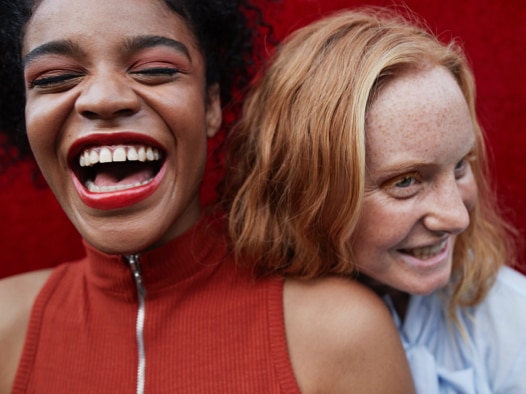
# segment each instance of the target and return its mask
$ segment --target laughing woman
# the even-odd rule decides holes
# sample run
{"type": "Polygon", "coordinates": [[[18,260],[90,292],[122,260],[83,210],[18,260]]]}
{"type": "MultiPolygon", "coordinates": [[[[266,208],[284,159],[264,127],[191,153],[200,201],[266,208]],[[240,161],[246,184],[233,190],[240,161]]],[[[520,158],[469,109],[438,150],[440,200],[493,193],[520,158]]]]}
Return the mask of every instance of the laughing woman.
{"type": "Polygon", "coordinates": [[[300,282],[278,276],[255,280],[250,269],[237,268],[221,234],[219,222],[201,214],[199,191],[206,160],[207,138],[214,136],[222,123],[222,102],[226,104],[233,81],[244,82],[250,56],[251,34],[240,6],[253,7],[236,1],[118,0],[47,0],[26,2],[12,1],[17,17],[8,19],[19,31],[26,100],[25,115],[27,133],[34,156],[55,196],[86,242],[86,258],[51,269],[17,276],[0,281],[0,393],[297,393],[345,393],[408,393],[413,387],[405,355],[388,312],[378,297],[361,285],[350,286],[335,279],[300,282]]]}
{"type": "Polygon", "coordinates": [[[526,393],[526,278],[505,264],[513,264],[512,232],[498,213],[488,186],[483,135],[476,118],[473,77],[460,48],[455,43],[444,44],[417,24],[385,9],[341,12],[297,31],[285,42],[246,103],[242,120],[231,136],[230,164],[225,190],[232,193],[225,202],[231,209],[229,221],[234,249],[239,259],[264,273],[273,272],[308,277],[332,273],[356,276],[383,297],[390,306],[411,365],[418,393],[511,394],[526,393]]]}

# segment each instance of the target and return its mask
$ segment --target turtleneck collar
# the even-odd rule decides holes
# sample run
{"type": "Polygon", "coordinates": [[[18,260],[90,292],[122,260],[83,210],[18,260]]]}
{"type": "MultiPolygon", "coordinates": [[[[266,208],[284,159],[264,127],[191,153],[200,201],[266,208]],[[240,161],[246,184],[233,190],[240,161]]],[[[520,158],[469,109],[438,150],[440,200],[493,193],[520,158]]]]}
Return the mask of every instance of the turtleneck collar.
{"type": "MultiPolygon", "coordinates": [[[[142,280],[150,298],[167,287],[173,286],[205,269],[214,270],[215,266],[203,266],[200,261],[206,261],[206,256],[212,253],[219,255],[227,255],[226,239],[220,233],[218,222],[203,215],[198,222],[180,236],[158,248],[138,254],[141,266],[142,280]]],[[[135,297],[135,284],[130,269],[124,256],[106,254],[96,249],[84,241],[88,262],[86,274],[88,280],[103,291],[116,296],[135,297]]]]}

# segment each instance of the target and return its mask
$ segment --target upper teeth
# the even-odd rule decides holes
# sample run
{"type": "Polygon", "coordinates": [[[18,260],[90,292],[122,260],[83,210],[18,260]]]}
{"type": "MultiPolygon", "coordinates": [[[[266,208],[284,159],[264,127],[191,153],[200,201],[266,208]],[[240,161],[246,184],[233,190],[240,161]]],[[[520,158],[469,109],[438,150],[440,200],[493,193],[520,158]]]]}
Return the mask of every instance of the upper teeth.
{"type": "Polygon", "coordinates": [[[447,239],[436,245],[427,247],[416,248],[408,250],[407,251],[414,256],[421,259],[424,259],[432,257],[442,251],[445,246],[446,246],[447,240],[447,239]]]}
{"type": "Polygon", "coordinates": [[[98,163],[105,163],[131,161],[139,161],[143,162],[148,161],[155,161],[160,159],[160,152],[156,148],[145,146],[110,146],[89,148],[84,150],[81,154],[79,160],[80,167],[92,166],[98,163]]]}

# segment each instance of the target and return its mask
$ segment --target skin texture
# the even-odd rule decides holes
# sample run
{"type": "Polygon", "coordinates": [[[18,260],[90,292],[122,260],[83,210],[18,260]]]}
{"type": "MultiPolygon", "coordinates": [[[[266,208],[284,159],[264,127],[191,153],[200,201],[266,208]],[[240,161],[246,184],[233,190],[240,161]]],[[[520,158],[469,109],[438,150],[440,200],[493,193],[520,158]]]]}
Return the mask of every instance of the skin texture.
{"type": "MultiPolygon", "coordinates": [[[[205,89],[205,65],[194,38],[184,21],[161,2],[142,0],[95,0],[86,7],[86,0],[44,0],[27,26],[23,51],[26,58],[25,77],[27,88],[26,118],[28,134],[36,159],[53,191],[70,218],[86,241],[105,252],[120,254],[135,252],[157,247],[179,235],[196,221],[200,213],[198,193],[206,159],[206,139],[216,134],[221,122],[221,111],[217,86],[205,89]],[[123,207],[108,209],[94,207],[84,202],[75,175],[78,153],[100,142],[105,145],[149,144],[158,148],[164,157],[164,168],[155,178],[156,188],[137,202],[129,203],[125,193],[115,192],[115,199],[125,201],[123,207]],[[162,37],[161,44],[138,47],[130,43],[151,36],[162,37]]],[[[334,279],[305,282],[290,279],[284,282],[285,329],[294,373],[303,393],[347,393],[350,387],[357,393],[412,393],[413,389],[407,361],[392,320],[385,306],[373,293],[360,284],[334,279]]],[[[13,383],[33,302],[50,272],[44,271],[0,280],[0,345],[0,393],[8,393],[13,383]]]]}
{"type": "Polygon", "coordinates": [[[412,380],[405,356],[390,314],[381,300],[368,289],[357,282],[334,278],[326,278],[321,280],[303,281],[290,279],[286,282],[284,295],[285,323],[290,360],[301,391],[305,394],[316,393],[354,393],[373,394],[396,393],[405,394],[414,393],[412,380]]]}
{"type": "Polygon", "coordinates": [[[23,274],[6,279],[0,280],[0,311],[3,317],[0,320],[0,348],[3,350],[0,353],[0,393],[5,394],[10,393],[23,346],[29,318],[30,311],[36,296],[42,285],[52,271],[50,270],[42,270],[23,274]]]}
{"type": "Polygon", "coordinates": [[[206,158],[206,139],[216,134],[221,122],[221,112],[218,92],[215,88],[205,95],[204,61],[191,32],[181,18],[160,2],[131,1],[127,3],[98,1],[85,8],[84,1],[45,0],[28,25],[23,48],[23,56],[31,54],[25,68],[27,88],[26,120],[28,136],[36,159],[47,181],[67,214],[85,240],[97,248],[109,253],[131,253],[161,245],[189,228],[199,217],[199,190],[206,158]],[[95,136],[105,138],[111,135],[111,145],[141,141],[140,136],[149,136],[164,153],[166,170],[155,192],[136,204],[113,210],[96,209],[83,203],[74,185],[68,155],[79,140],[95,136]],[[159,44],[147,48],[123,50],[124,43],[148,36],[156,36],[171,39],[185,46],[187,53],[167,45],[159,44]],[[42,45],[60,41],[66,37],[73,47],[65,53],[35,53],[42,45]],[[61,78],[65,80],[42,86],[33,84],[50,77],[61,78]],[[125,132],[134,132],[134,137],[123,136],[125,132]],[[174,74],[154,71],[161,68],[174,74]]]}
{"type": "Polygon", "coordinates": [[[403,292],[414,294],[427,294],[447,284],[450,278],[452,263],[452,251],[457,234],[465,230],[469,223],[469,211],[476,201],[476,185],[470,166],[470,155],[474,142],[473,130],[467,106],[458,85],[445,68],[433,67],[420,70],[411,70],[389,82],[382,89],[370,108],[366,125],[366,192],[363,207],[354,242],[354,248],[360,271],[377,281],[403,292]],[[437,247],[432,252],[428,247],[437,247]]]}

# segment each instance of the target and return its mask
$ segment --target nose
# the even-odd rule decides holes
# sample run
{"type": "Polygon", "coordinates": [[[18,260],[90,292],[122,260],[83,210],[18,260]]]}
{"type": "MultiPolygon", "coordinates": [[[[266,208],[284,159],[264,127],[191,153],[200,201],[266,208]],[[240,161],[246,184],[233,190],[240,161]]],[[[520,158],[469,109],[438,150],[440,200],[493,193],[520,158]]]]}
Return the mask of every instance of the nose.
{"type": "Polygon", "coordinates": [[[442,184],[433,189],[428,197],[429,201],[428,210],[424,218],[424,224],[427,229],[434,232],[441,232],[453,234],[457,234],[463,232],[468,226],[470,222],[468,195],[472,189],[463,190],[462,185],[459,185],[454,177],[451,179],[445,180],[442,184]]]}
{"type": "Polygon", "coordinates": [[[112,119],[121,116],[129,116],[137,112],[140,108],[141,103],[139,97],[131,87],[125,75],[117,75],[110,73],[101,73],[98,75],[92,75],[85,81],[85,85],[77,99],[75,104],[77,112],[89,119],[112,119]]]}

